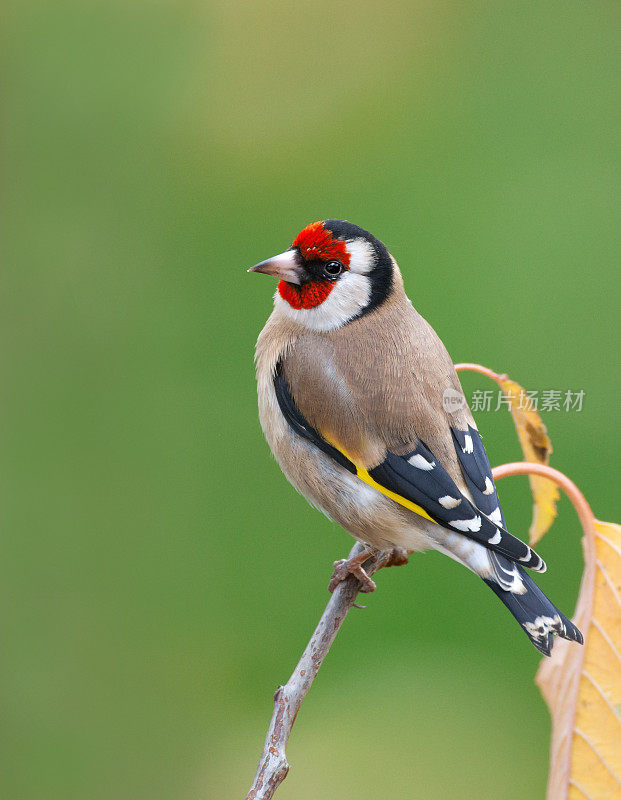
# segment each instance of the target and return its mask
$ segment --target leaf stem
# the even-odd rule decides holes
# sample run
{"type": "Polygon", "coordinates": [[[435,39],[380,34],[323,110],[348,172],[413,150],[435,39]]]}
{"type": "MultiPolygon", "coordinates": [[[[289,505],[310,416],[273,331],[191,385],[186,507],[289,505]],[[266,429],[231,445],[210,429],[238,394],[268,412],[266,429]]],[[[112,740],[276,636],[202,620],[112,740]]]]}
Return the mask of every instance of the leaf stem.
{"type": "Polygon", "coordinates": [[[507,375],[499,375],[492,370],[479,364],[467,362],[454,364],[456,371],[472,371],[477,372],[486,376],[498,383],[500,386],[502,381],[508,377],[507,375]]]}

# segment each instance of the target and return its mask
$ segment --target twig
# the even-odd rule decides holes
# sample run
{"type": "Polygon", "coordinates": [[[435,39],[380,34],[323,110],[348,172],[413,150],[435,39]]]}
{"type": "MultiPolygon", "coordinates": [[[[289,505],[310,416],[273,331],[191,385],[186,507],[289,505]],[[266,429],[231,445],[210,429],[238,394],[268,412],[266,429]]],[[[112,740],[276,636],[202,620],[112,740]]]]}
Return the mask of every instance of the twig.
{"type": "MultiPolygon", "coordinates": [[[[286,756],[286,747],[296,715],[314,680],[349,610],[354,604],[361,586],[359,579],[350,575],[333,593],[308,644],[287,683],[278,688],[274,696],[274,706],[263,749],[252,785],[245,800],[269,800],[288,774],[289,766],[286,756]]],[[[388,550],[380,552],[365,562],[364,569],[369,576],[383,567],[407,563],[392,551],[388,550]]],[[[358,543],[350,551],[349,559],[363,552],[363,546],[358,543]]]]}

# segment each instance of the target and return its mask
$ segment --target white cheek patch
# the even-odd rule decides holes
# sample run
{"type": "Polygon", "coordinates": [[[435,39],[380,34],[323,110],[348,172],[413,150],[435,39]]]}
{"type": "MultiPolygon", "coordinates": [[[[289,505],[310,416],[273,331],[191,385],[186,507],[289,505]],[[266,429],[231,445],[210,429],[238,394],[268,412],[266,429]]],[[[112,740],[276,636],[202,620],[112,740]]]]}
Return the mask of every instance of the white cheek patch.
{"type": "Polygon", "coordinates": [[[337,329],[359,314],[368,304],[371,296],[371,283],[369,278],[364,275],[347,270],[336,282],[331,292],[322,303],[311,309],[295,309],[276,292],[274,298],[276,311],[286,317],[312,330],[323,331],[337,329]]]}
{"type": "Polygon", "coordinates": [[[351,272],[366,275],[373,269],[375,261],[375,253],[371,244],[363,239],[346,240],[347,249],[350,256],[349,268],[351,272]]]}

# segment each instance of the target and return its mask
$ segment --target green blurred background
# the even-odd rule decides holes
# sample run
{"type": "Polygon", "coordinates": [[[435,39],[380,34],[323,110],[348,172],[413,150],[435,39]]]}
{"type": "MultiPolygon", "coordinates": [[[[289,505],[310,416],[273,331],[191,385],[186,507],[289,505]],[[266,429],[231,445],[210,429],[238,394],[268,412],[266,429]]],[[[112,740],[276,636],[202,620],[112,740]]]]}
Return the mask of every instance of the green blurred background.
{"type": "MultiPolygon", "coordinates": [[[[10,0],[4,7],[4,266],[2,272],[3,450],[2,796],[14,800],[190,800],[243,797],[253,776],[277,684],[287,679],[326,601],[331,562],[347,553],[352,541],[291,489],[268,452],[257,419],[252,357],[255,339],[272,307],[270,280],[244,274],[247,266],[285,248],[305,223],[328,217],[348,218],[383,239],[399,261],[413,302],[440,333],[455,360],[473,360],[507,373],[531,389],[586,390],[584,410],[543,415],[556,449],[552,463],[578,482],[601,518],[619,520],[615,468],[619,450],[618,303],[619,299],[621,98],[620,5],[616,2],[422,2],[204,3],[163,0],[47,3],[10,0]]],[[[539,656],[486,586],[448,559],[429,553],[381,574],[366,611],[351,613],[300,714],[288,750],[293,769],[278,795],[282,798],[543,798],[547,770],[549,717],[533,681],[539,656]]],[[[539,583],[563,609],[572,611],[581,569],[578,523],[564,499],[558,521],[540,548],[551,568],[539,583]]],[[[501,412],[477,415],[493,464],[520,457],[509,418],[501,412]]],[[[500,491],[511,528],[524,535],[531,517],[527,480],[504,480],[500,491]]],[[[464,377],[465,390],[495,388],[477,376],[464,377]]]]}

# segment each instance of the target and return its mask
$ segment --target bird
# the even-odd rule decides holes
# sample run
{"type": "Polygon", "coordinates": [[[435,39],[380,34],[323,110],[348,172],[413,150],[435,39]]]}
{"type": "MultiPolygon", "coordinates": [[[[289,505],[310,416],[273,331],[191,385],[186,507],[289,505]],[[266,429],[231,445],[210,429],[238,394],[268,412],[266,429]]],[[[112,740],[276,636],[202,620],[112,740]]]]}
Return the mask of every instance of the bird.
{"type": "Polygon", "coordinates": [[[313,505],[365,546],[359,555],[337,561],[330,584],[331,591],[351,573],[361,581],[361,591],[374,591],[375,584],[365,571],[362,563],[378,550],[395,549],[411,553],[434,549],[465,566],[487,584],[515,618],[533,645],[543,654],[549,656],[556,636],[582,644],[584,638],[576,626],[551,602],[528,573],[547,569],[540,555],[507,530],[487,454],[452,361],[441,339],[408,299],[397,262],[382,242],[362,228],[345,220],[327,219],[306,225],[285,251],[248,269],[278,279],[273,310],[258,338],[255,353],[259,418],[267,442],[286,479],[313,505]]]}

